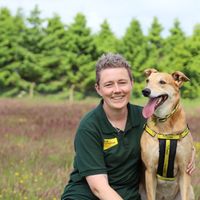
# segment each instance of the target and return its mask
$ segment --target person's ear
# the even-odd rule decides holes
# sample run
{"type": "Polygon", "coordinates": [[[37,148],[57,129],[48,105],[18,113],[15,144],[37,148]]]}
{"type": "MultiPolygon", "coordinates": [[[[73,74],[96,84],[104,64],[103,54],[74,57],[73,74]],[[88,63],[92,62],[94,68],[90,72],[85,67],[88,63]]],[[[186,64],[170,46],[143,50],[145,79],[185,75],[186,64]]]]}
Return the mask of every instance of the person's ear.
{"type": "Polygon", "coordinates": [[[100,96],[102,96],[100,91],[100,87],[99,84],[96,83],[95,86],[95,88],[97,92],[100,96]]]}
{"type": "Polygon", "coordinates": [[[133,88],[134,85],[134,81],[132,79],[131,84],[133,88]]]}

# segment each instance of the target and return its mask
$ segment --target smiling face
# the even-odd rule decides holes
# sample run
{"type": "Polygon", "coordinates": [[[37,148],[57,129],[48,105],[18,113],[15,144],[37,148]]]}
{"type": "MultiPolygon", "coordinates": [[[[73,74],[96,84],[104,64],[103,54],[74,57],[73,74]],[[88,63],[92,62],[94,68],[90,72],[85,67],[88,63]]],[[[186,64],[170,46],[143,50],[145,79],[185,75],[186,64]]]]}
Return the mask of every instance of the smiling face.
{"type": "Polygon", "coordinates": [[[126,68],[109,68],[102,70],[100,73],[100,79],[99,84],[96,84],[96,89],[98,93],[102,97],[104,101],[104,105],[103,106],[105,111],[108,112],[112,110],[117,110],[126,109],[127,107],[127,103],[129,102],[131,94],[133,83],[130,78],[128,72],[126,68]]]}

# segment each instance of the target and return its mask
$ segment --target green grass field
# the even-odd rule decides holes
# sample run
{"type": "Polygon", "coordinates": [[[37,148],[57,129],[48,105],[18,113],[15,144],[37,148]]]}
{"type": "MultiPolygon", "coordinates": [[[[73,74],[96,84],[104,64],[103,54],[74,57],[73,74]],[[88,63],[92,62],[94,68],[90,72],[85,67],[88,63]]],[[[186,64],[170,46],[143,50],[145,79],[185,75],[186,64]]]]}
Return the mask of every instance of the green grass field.
{"type": "MultiPolygon", "coordinates": [[[[71,170],[73,154],[73,142],[74,134],[80,118],[96,104],[96,101],[73,103],[59,101],[59,102],[38,101],[16,100],[5,100],[0,100],[0,158],[0,199],[5,200],[58,200],[68,180],[68,176],[71,170]]],[[[200,200],[200,139],[199,132],[200,128],[199,121],[200,117],[196,119],[193,115],[188,119],[197,125],[192,127],[195,140],[195,145],[197,150],[196,159],[197,168],[192,178],[192,181],[196,196],[196,200],[200,200]]],[[[200,107],[198,104],[191,109],[190,104],[187,109],[192,113],[194,109],[199,109],[200,107]]]]}

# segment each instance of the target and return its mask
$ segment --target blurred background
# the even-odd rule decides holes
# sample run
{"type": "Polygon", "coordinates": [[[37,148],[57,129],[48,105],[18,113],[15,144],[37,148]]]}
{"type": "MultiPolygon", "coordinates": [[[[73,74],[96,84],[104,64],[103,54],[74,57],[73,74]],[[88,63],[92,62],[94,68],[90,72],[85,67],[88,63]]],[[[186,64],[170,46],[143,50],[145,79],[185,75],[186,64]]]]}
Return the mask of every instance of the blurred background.
{"type": "Polygon", "coordinates": [[[199,122],[200,118],[200,67],[200,2],[196,0],[165,0],[161,1],[155,0],[127,1],[77,0],[73,3],[65,0],[0,0],[0,7],[0,147],[0,199],[7,200],[13,199],[58,200],[68,180],[68,176],[71,170],[73,154],[73,141],[75,132],[81,117],[92,108],[98,104],[99,98],[94,90],[95,78],[95,64],[97,60],[103,53],[110,52],[122,54],[130,63],[135,82],[131,102],[137,104],[144,105],[146,100],[142,97],[141,91],[144,87],[145,81],[143,74],[144,69],[153,67],[159,70],[168,72],[181,71],[190,78],[190,82],[185,83],[181,89],[182,103],[186,110],[188,123],[194,138],[197,151],[196,160],[197,168],[192,178],[196,196],[196,200],[200,199],[200,126],[199,122]]]}

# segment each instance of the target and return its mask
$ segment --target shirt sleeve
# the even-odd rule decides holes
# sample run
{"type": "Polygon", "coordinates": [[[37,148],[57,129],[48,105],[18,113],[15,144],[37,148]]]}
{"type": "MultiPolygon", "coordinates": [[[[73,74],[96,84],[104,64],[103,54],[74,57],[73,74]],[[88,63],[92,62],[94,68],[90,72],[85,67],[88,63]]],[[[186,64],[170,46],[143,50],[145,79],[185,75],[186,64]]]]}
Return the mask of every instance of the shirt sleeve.
{"type": "Polygon", "coordinates": [[[75,145],[76,161],[76,165],[78,169],[81,176],[81,177],[85,177],[90,175],[101,174],[106,174],[107,172],[104,160],[104,154],[102,144],[102,140],[100,134],[94,131],[93,131],[86,129],[78,129],[75,139],[75,145]]]}

